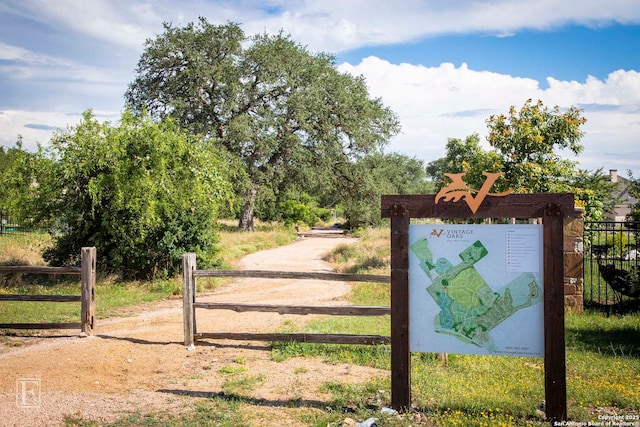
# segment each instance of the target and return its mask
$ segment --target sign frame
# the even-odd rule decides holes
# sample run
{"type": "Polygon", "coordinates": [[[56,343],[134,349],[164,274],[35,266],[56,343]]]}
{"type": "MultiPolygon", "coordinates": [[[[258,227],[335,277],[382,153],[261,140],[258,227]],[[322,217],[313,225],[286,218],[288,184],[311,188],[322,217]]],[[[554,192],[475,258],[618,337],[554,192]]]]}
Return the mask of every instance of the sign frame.
{"type": "Polygon", "coordinates": [[[381,200],[381,216],[391,220],[391,402],[393,408],[399,410],[409,409],[411,400],[409,333],[409,226],[411,218],[462,219],[507,218],[541,218],[543,227],[544,355],[544,367],[546,414],[548,421],[567,420],[565,331],[564,314],[564,251],[563,242],[564,220],[575,216],[573,193],[539,193],[535,194],[511,194],[485,198],[473,213],[469,206],[450,199],[438,202],[436,195],[382,195],[381,200]]]}

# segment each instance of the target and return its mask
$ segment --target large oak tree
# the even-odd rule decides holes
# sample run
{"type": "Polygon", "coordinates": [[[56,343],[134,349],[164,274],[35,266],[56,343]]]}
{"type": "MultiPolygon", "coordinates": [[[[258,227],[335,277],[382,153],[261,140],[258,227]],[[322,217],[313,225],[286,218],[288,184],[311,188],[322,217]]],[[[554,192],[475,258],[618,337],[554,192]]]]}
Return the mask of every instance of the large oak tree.
{"type": "Polygon", "coordinates": [[[335,184],[343,182],[337,177],[350,176],[349,169],[357,159],[364,155],[381,150],[390,137],[400,131],[396,115],[379,100],[370,97],[364,78],[339,72],[331,55],[311,52],[282,33],[276,35],[260,34],[248,38],[237,23],[213,25],[202,18],[198,22],[178,28],[165,24],[163,33],[147,41],[133,80],[126,94],[127,103],[138,113],[146,112],[156,118],[171,116],[184,128],[204,136],[211,144],[220,144],[233,156],[241,161],[247,178],[241,187],[244,194],[239,224],[240,229],[252,229],[256,195],[262,185],[278,187],[283,180],[310,174],[331,175],[335,184]]]}

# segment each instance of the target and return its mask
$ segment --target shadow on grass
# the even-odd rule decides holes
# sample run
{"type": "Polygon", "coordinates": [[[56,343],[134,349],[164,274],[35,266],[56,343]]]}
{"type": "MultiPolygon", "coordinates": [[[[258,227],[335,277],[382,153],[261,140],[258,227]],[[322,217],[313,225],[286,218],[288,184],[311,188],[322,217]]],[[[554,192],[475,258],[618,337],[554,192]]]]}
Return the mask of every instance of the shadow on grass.
{"type": "Polygon", "coordinates": [[[601,313],[609,315],[614,314],[622,315],[640,313],[640,298],[635,298],[633,299],[627,299],[620,301],[608,301],[604,302],[590,301],[586,301],[584,305],[587,310],[601,313]]]}
{"type": "Polygon", "coordinates": [[[619,357],[622,356],[640,358],[640,327],[631,325],[622,325],[615,327],[610,327],[604,328],[597,325],[590,326],[579,326],[575,327],[569,326],[566,329],[566,342],[568,347],[580,350],[589,351],[601,354],[619,357]]]}
{"type": "MultiPolygon", "coordinates": [[[[131,337],[107,335],[105,334],[96,334],[95,336],[102,339],[114,340],[131,342],[131,343],[143,345],[177,345],[184,346],[183,341],[154,341],[131,337]]],[[[260,345],[252,344],[239,344],[215,343],[204,341],[197,341],[194,345],[197,347],[232,348],[241,349],[259,350],[266,351],[272,351],[269,344],[260,345]]]]}
{"type": "Polygon", "coordinates": [[[300,399],[286,400],[272,400],[260,398],[253,398],[234,394],[230,394],[222,392],[215,392],[199,391],[175,389],[160,389],[156,392],[198,398],[217,399],[237,403],[243,403],[251,405],[260,406],[296,408],[301,407],[308,408],[327,409],[331,404],[327,402],[316,400],[304,400],[300,399]]]}

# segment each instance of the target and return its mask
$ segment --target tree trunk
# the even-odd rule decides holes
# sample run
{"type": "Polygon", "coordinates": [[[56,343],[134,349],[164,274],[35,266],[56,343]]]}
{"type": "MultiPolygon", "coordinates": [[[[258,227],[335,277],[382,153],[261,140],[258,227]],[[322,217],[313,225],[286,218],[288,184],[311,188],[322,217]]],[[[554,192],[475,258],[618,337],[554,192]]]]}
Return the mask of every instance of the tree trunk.
{"type": "Polygon", "coordinates": [[[258,187],[258,185],[252,183],[246,193],[244,197],[245,201],[241,210],[238,228],[243,231],[254,231],[254,210],[258,187]]]}

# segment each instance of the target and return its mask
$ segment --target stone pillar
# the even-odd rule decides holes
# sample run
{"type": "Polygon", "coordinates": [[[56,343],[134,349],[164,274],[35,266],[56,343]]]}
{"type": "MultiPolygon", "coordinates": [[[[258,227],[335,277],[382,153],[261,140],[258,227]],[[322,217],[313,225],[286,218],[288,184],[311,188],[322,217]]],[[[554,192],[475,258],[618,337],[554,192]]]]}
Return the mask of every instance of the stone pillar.
{"type": "Polygon", "coordinates": [[[579,312],[583,312],[583,293],[584,287],[583,268],[583,242],[584,220],[582,216],[582,209],[576,209],[577,218],[572,218],[565,221],[564,230],[564,290],[565,308],[579,312]]]}

